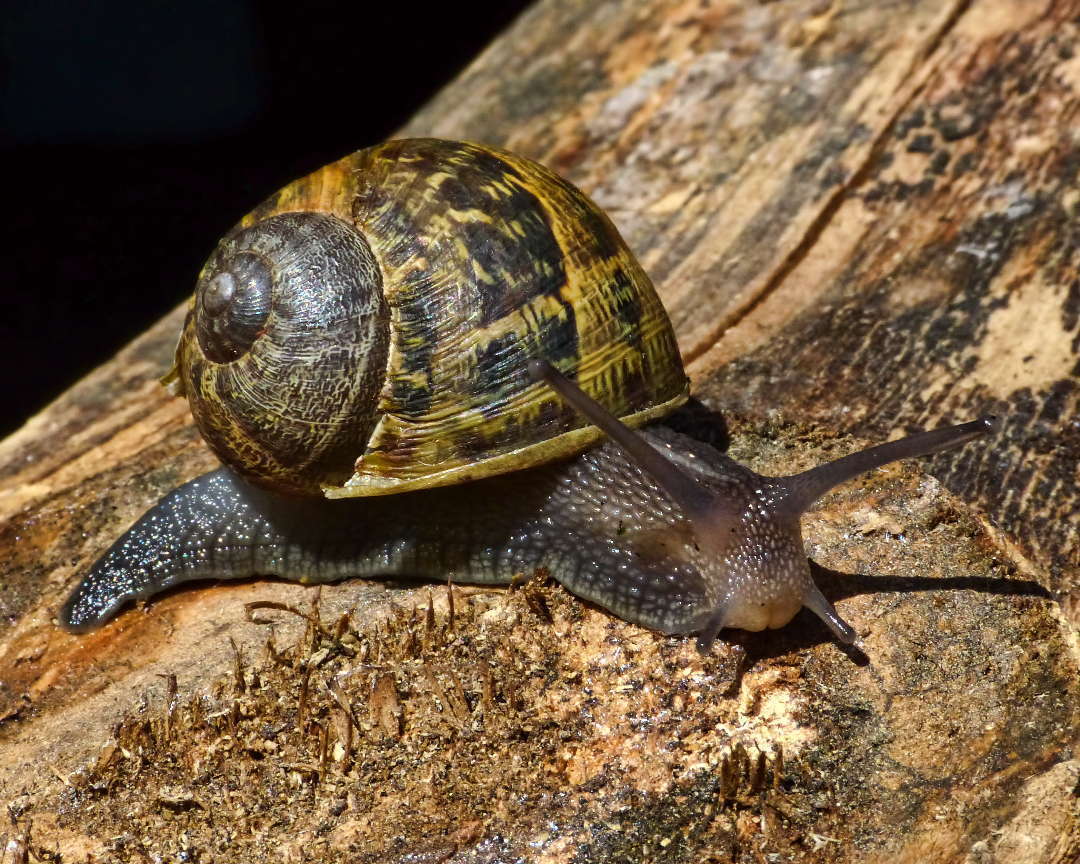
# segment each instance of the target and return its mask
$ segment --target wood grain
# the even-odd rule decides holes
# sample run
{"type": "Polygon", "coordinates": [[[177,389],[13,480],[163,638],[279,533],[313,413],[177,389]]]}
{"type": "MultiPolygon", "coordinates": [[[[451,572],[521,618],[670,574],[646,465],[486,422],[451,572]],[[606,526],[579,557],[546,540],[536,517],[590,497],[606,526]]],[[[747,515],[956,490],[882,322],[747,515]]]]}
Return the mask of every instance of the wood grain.
{"type": "Polygon", "coordinates": [[[79,575],[158,495],[215,464],[178,401],[159,389],[181,323],[178,309],[0,444],[0,798],[12,815],[0,832],[0,862],[24,860],[19,850],[60,851],[66,860],[142,860],[155,854],[228,862],[273,852],[282,860],[567,861],[889,861],[1070,862],[1080,851],[1076,728],[1080,728],[1080,190],[1080,7],[1075,0],[863,3],[544,0],[531,9],[402,131],[485,141],[543,161],[588,191],[609,212],[655,282],[673,318],[698,399],[723,417],[732,455],[765,472],[790,473],[899,431],[995,412],[1005,419],[997,439],[915,465],[893,466],[829,497],[804,523],[825,591],[860,632],[860,650],[844,654],[808,617],[779,632],[738,637],[702,660],[687,643],[630,627],[547,587],[496,595],[456,592],[453,626],[444,589],[404,588],[357,582],[323,588],[317,604],[325,628],[298,614],[268,611],[274,626],[250,621],[243,604],[258,600],[309,610],[310,591],[263,581],[175,593],[84,638],[60,633],[51,616],[79,575]]]}

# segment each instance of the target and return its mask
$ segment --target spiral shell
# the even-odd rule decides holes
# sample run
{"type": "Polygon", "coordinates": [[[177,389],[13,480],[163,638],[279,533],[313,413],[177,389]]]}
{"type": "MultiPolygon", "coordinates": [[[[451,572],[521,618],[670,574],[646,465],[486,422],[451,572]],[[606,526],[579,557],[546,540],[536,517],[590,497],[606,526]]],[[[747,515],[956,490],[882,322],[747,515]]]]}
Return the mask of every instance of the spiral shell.
{"type": "Polygon", "coordinates": [[[253,211],[226,237],[204,267],[177,351],[175,376],[207,441],[224,462],[260,484],[295,492],[321,491],[331,497],[366,496],[448,484],[510,471],[570,455],[600,438],[549,388],[530,379],[526,364],[536,357],[546,357],[609,410],[635,426],[663,415],[686,399],[687,383],[669,320],[649,280],[605,214],[573,186],[533,161],[479,145],[430,139],[395,140],[353,154],[285,187],[253,211]]]}

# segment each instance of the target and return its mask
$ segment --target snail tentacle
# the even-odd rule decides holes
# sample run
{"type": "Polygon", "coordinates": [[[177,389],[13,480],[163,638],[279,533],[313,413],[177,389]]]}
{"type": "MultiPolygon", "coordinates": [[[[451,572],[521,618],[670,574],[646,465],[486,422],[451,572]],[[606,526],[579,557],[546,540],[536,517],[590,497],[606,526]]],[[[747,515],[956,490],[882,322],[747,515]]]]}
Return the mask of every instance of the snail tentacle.
{"type": "Polygon", "coordinates": [[[691,526],[700,555],[695,562],[704,579],[712,608],[704,610],[697,626],[699,648],[705,651],[724,626],[756,630],[784,625],[804,606],[820,618],[841,643],[852,644],[856,633],[814,583],[802,547],[800,516],[826,492],[849,479],[893,461],[927,455],[963,445],[996,429],[997,419],[990,417],[919,433],[857,452],[799,474],[786,477],[764,477],[731,462],[711,460],[716,476],[693,477],[670,457],[679,450],[663,455],[646,436],[626,426],[545,361],[534,361],[528,369],[533,377],[546,382],[587,419],[601,428],[634,464],[649,475],[685,516],[691,526]]]}

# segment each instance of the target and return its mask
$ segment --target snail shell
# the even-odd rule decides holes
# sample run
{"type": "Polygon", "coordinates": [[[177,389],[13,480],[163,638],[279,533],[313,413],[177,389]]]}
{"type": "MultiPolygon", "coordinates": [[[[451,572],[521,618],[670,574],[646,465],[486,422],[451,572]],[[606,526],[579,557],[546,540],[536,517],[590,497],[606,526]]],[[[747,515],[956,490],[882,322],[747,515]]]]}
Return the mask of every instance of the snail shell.
{"type": "Polygon", "coordinates": [[[542,464],[582,450],[601,436],[548,387],[528,376],[529,360],[546,357],[609,411],[635,426],[668,413],[686,399],[688,387],[671,326],[654,288],[608,218],[583,193],[542,166],[519,156],[472,144],[429,139],[391,141],[353,154],[289,185],[254,210],[219,244],[200,276],[169,379],[187,396],[200,431],[219,458],[251,481],[281,491],[355,497],[451,484],[542,464]]]}

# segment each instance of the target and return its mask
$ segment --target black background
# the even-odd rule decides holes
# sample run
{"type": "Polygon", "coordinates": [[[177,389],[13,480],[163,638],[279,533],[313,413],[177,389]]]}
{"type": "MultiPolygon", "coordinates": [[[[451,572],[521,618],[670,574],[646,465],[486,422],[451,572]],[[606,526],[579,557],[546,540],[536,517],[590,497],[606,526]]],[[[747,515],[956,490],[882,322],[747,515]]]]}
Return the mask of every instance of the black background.
{"type": "Polygon", "coordinates": [[[190,294],[199,267],[220,236],[248,209],[285,183],[345,154],[390,135],[530,4],[525,0],[434,3],[303,2],[288,7],[235,0],[185,0],[180,4],[145,0],[42,0],[3,4],[2,126],[7,223],[0,305],[0,368],[5,369],[0,434],[4,435],[190,294]]]}

